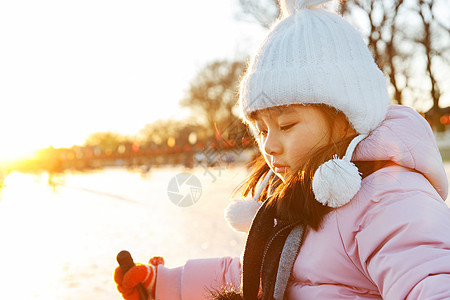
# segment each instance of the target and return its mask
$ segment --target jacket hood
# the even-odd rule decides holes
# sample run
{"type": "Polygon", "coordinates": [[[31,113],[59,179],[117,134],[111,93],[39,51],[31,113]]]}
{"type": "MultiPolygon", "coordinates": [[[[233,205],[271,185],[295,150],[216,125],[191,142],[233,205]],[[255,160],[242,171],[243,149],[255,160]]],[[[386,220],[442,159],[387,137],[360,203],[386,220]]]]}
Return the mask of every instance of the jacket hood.
{"type": "Polygon", "coordinates": [[[408,107],[400,105],[391,105],[388,110],[387,116],[383,122],[366,138],[359,144],[353,156],[353,161],[389,160],[404,167],[413,169],[423,174],[434,187],[445,202],[448,192],[448,182],[440,153],[437,146],[434,135],[428,123],[422,116],[412,109],[408,107]]]}

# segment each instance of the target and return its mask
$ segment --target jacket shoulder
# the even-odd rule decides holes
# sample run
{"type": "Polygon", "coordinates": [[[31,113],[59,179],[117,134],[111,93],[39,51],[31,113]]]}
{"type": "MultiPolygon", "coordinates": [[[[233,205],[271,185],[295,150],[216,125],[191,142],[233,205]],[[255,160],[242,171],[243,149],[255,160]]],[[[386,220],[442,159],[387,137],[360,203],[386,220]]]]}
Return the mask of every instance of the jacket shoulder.
{"type": "Polygon", "coordinates": [[[346,253],[356,267],[377,286],[383,298],[394,299],[404,299],[423,280],[430,274],[448,273],[450,270],[441,270],[442,263],[450,263],[450,252],[445,249],[450,249],[450,210],[431,184],[422,174],[400,166],[393,166],[380,170],[369,176],[364,180],[362,189],[349,204],[335,212],[338,228],[346,253]]]}

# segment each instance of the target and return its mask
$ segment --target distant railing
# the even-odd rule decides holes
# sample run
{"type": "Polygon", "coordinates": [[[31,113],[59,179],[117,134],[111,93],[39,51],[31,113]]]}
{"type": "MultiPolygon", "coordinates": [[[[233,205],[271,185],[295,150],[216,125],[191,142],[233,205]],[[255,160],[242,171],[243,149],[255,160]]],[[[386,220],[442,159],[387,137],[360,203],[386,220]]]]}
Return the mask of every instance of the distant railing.
{"type": "Polygon", "coordinates": [[[196,164],[204,164],[208,166],[212,166],[220,163],[228,163],[239,159],[240,154],[245,150],[255,149],[255,145],[251,138],[243,138],[237,143],[232,140],[215,140],[206,143],[202,143],[168,146],[159,146],[155,145],[147,146],[142,146],[135,143],[128,143],[120,145],[114,149],[101,149],[97,146],[76,146],[69,148],[49,148],[41,150],[35,158],[28,160],[16,163],[13,168],[21,171],[30,172],[38,171],[61,172],[68,169],[81,170],[86,170],[106,167],[109,166],[123,166],[130,167],[139,166],[150,167],[162,165],[183,165],[186,167],[192,167],[196,164]]]}

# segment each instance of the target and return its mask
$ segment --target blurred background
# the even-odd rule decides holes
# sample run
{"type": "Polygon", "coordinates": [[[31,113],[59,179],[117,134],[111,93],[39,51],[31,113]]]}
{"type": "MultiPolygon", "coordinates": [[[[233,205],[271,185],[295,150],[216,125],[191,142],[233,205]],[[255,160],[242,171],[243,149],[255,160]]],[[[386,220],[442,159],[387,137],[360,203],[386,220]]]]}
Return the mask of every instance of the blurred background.
{"type": "MultiPolygon", "coordinates": [[[[236,104],[239,79],[245,71],[247,61],[280,13],[277,0],[195,0],[191,1],[47,0],[0,1],[0,264],[3,270],[0,276],[0,299],[120,299],[112,279],[116,254],[123,249],[129,249],[136,261],[144,262],[154,255],[164,255],[169,266],[177,266],[189,258],[240,255],[246,236],[229,230],[222,216],[234,188],[247,176],[247,164],[257,152],[249,133],[240,120],[236,104]],[[193,185],[179,183],[176,190],[169,184],[180,173],[192,174],[200,181],[191,205],[178,205],[168,195],[192,195],[193,185]]],[[[350,1],[329,3],[358,28],[386,77],[392,102],[411,106],[425,117],[432,127],[447,170],[450,170],[450,12],[448,0],[392,0],[350,1]]]]}

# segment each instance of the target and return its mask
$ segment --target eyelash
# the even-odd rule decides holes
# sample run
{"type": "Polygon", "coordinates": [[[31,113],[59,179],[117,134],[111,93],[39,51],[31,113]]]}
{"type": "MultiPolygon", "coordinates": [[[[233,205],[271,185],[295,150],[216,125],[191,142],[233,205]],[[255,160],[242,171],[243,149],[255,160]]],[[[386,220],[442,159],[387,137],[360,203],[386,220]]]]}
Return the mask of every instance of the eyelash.
{"type": "MultiPolygon", "coordinates": [[[[297,124],[298,123],[292,123],[294,124],[290,124],[285,126],[281,126],[280,129],[282,131],[287,131],[297,124]]],[[[263,136],[267,135],[267,130],[258,130],[258,135],[263,136]]]]}
{"type": "Polygon", "coordinates": [[[290,124],[285,126],[280,127],[281,132],[282,131],[286,131],[290,129],[297,124],[295,123],[290,124]]]}

